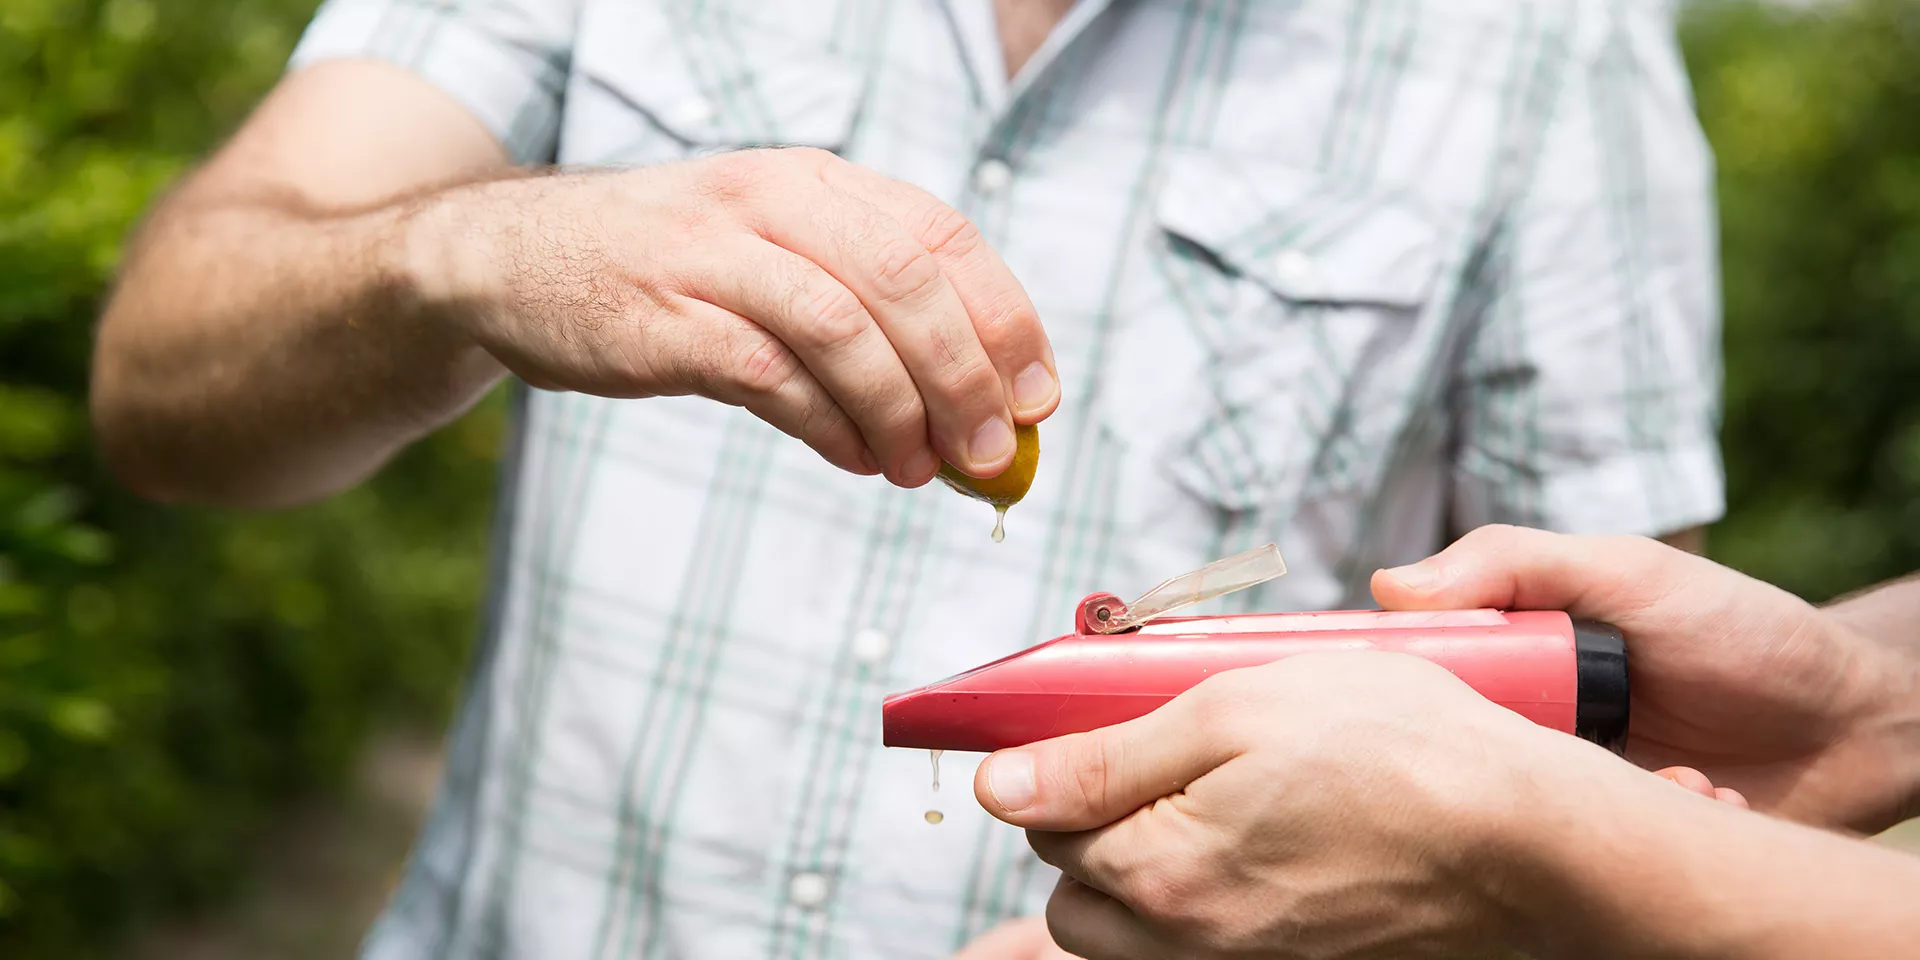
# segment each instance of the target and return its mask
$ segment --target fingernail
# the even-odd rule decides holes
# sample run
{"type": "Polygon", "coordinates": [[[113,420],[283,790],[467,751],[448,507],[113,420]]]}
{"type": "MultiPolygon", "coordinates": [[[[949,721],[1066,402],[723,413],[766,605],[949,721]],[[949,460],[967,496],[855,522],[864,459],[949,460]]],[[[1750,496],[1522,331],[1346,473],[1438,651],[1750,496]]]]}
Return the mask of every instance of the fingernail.
{"type": "Polygon", "coordinates": [[[922,448],[906,460],[901,469],[902,479],[910,483],[919,483],[931,478],[938,468],[936,458],[930,450],[922,448]]]}
{"type": "Polygon", "coordinates": [[[980,425],[973,434],[968,449],[968,455],[976,467],[998,462],[1011,452],[1015,441],[1014,432],[1009,422],[994,416],[980,425]]]}
{"type": "Polygon", "coordinates": [[[1439,587],[1445,579],[1445,571],[1425,560],[1414,564],[1393,568],[1387,571],[1388,575],[1398,581],[1404,586],[1415,591],[1426,591],[1439,587]]]}
{"type": "Polygon", "coordinates": [[[860,454],[858,462],[869,475],[881,473],[881,469],[875,457],[871,451],[863,449],[860,454]]]}
{"type": "Polygon", "coordinates": [[[1058,387],[1053,376],[1042,363],[1036,361],[1028,366],[1016,377],[1013,387],[1014,402],[1021,412],[1030,412],[1044,407],[1053,400],[1058,387]]]}
{"type": "Polygon", "coordinates": [[[1032,805],[1035,798],[1035,774],[1032,755],[1023,751],[1012,751],[989,759],[988,786],[994,799],[1004,812],[1018,812],[1032,805]]]}

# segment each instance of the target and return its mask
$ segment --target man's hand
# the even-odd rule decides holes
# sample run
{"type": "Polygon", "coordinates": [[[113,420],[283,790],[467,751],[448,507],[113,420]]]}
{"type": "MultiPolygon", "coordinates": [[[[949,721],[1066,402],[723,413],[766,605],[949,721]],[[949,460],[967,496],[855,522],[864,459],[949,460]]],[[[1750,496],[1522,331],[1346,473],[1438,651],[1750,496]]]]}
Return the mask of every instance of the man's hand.
{"type": "Polygon", "coordinates": [[[1628,639],[1632,694],[1628,757],[1647,767],[1684,764],[1743,794],[1759,809],[1812,823],[1877,832],[1907,816],[1920,782],[1920,667],[1906,646],[1873,642],[1835,618],[1788,594],[1706,560],[1641,538],[1579,537],[1499,526],[1478,529],[1426,562],[1374,575],[1374,596],[1388,609],[1470,608],[1557,609],[1618,626],[1628,639]]]}
{"type": "Polygon", "coordinates": [[[975,794],[990,814],[1027,829],[1035,851],[1065,874],[1047,910],[1053,936],[1063,949],[1087,958],[1485,956],[1484,947],[1517,942],[1515,865],[1529,859],[1515,848],[1550,799],[1583,793],[1595,782],[1629,779],[1648,795],[1686,804],[1688,795],[1586,743],[1540,727],[1484,699],[1440,666],[1398,653],[1309,654],[1208,679],[1149,715],[1120,725],[996,753],[976,773],[975,794]]]}
{"type": "Polygon", "coordinates": [[[289,75],[228,144],[167,197],[131,245],[97,338],[91,396],[97,432],[109,461],[127,484],[155,498],[267,507],[312,499],[359,482],[403,446],[464,411],[509,369],[539,386],[619,397],[696,394],[745,407],[846,469],[914,487],[933,477],[941,458],[978,477],[997,475],[1014,456],[1014,425],[1036,423],[1056,409],[1061,395],[1051,349],[1027,294],[966,219],[928,194],[813,149],[757,150],[643,169],[552,175],[511,167],[500,146],[460,103],[407,71],[374,62],[332,61],[289,75]]]}
{"type": "Polygon", "coordinates": [[[698,394],[746,408],[843,468],[914,487],[933,478],[941,458],[978,477],[994,476],[1012,462],[1015,422],[1036,423],[1057,407],[1059,391],[1047,338],[1025,291],[965,217],[926,193],[815,149],[749,151],[647,169],[501,181],[450,191],[422,205],[408,232],[409,267],[426,301],[446,306],[459,330],[533,385],[618,397],[698,394]]]}
{"type": "Polygon", "coordinates": [[[950,960],[1080,960],[1057,946],[1049,932],[1044,917],[1027,917],[1006,922],[975,939],[953,956],[950,960]]]}

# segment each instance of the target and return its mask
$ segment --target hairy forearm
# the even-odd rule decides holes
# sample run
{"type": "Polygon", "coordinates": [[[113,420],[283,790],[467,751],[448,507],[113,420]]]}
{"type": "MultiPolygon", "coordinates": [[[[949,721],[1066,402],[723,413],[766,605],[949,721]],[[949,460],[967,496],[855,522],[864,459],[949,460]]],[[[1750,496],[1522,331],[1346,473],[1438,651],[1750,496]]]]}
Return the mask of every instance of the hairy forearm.
{"type": "Polygon", "coordinates": [[[419,297],[407,259],[410,215],[427,200],[418,196],[348,211],[312,209],[298,201],[265,193],[219,196],[190,184],[160,209],[134,243],[100,327],[92,389],[96,427],[109,460],[129,485],[159,499],[274,506],[320,496],[357,482],[408,442],[464,411],[501,373],[493,359],[452,331],[450,308],[419,297]]]}
{"type": "Polygon", "coordinates": [[[1629,783],[1616,787],[1581,791],[1579,812],[1535,835],[1543,871],[1534,877],[1535,955],[1573,960],[1685,958],[1689,960],[1795,960],[1814,956],[1843,960],[1900,956],[1920,940],[1920,913],[1912,909],[1914,890],[1920,890],[1920,860],[1860,841],[1760,815],[1654,783],[1629,783]]]}

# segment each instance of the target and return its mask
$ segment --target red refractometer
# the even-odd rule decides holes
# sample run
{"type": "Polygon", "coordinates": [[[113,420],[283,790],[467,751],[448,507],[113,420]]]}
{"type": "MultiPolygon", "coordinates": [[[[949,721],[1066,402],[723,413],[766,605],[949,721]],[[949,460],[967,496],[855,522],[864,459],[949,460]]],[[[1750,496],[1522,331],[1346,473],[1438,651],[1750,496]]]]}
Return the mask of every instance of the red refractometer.
{"type": "Polygon", "coordinates": [[[1168,581],[1129,605],[1110,594],[1094,594],[1080,603],[1074,632],[931,685],[887,697],[883,707],[883,741],[888,747],[987,752],[1118,723],[1147,714],[1210,675],[1310,652],[1375,649],[1418,656],[1444,666],[1485,697],[1539,724],[1621,751],[1626,737],[1629,689],[1625,646],[1620,632],[1607,625],[1574,620],[1562,611],[1506,612],[1489,609],[1406,612],[1356,611],[1168,617],[1166,613],[1271,579],[1286,571],[1276,548],[1270,545],[1168,581]]]}

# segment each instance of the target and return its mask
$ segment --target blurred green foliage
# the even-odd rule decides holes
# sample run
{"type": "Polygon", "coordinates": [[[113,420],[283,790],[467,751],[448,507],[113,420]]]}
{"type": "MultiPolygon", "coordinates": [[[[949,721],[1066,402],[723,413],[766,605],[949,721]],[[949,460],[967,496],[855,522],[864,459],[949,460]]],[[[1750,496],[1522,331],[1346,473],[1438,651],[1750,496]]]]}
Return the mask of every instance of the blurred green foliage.
{"type": "MultiPolygon", "coordinates": [[[[313,508],[260,517],[159,508],[124,495],[102,472],[89,449],[84,400],[89,331],[123,238],[160,189],[229,130],[276,77],[315,0],[0,0],[0,957],[95,955],[127,919],[215,897],[233,881],[247,840],[278,799],[337,778],[376,718],[400,713],[437,723],[459,676],[480,582],[499,410],[493,402],[405,456],[370,486],[313,508]]],[[[1817,599],[1920,566],[1920,122],[1920,9],[1905,0],[1856,0],[1797,10],[1736,3],[1694,4],[1685,31],[1703,117],[1720,158],[1727,302],[1727,450],[1733,513],[1711,536],[1716,557],[1817,599]]]]}
{"type": "Polygon", "coordinates": [[[1701,115],[1719,160],[1727,321],[1725,446],[1731,511],[1709,538],[1715,558],[1817,600],[1920,567],[1920,119],[1920,5],[1908,0],[1853,0],[1788,8],[1740,3],[1701,4],[1688,18],[1686,36],[1701,115]]]}
{"type": "Polygon", "coordinates": [[[203,901],[231,887],[255,831],[280,797],[335,781],[354,757],[369,723],[399,711],[438,725],[459,677],[480,584],[500,407],[493,403],[404,457],[371,486],[314,508],[256,517],[156,507],[119,492],[92,456],[84,401],[91,325],[123,239],[161,188],[233,127],[280,70],[315,0],[0,0],[0,957],[85,957],[102,951],[126,920],[203,901]]]}

